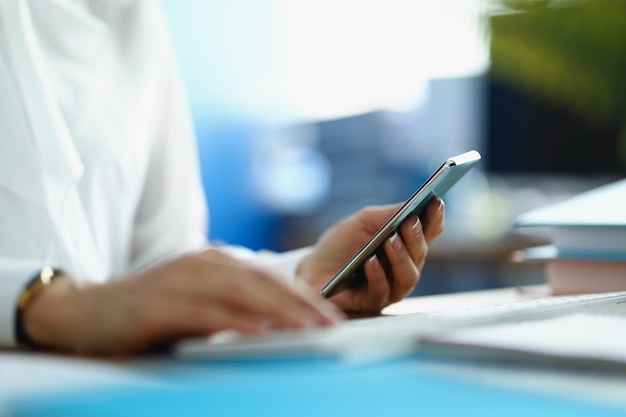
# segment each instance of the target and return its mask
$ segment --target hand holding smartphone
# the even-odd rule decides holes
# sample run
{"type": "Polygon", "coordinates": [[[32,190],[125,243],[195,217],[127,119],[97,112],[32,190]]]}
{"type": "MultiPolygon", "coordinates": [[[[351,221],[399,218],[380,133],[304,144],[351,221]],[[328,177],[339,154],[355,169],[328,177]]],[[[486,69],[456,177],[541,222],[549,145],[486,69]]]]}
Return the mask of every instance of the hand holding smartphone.
{"type": "Polygon", "coordinates": [[[383,246],[384,241],[392,235],[409,216],[414,215],[421,217],[428,203],[436,196],[441,197],[474,166],[478,163],[481,157],[477,151],[473,150],[468,152],[449,158],[430,176],[398,211],[391,216],[388,220],[372,237],[324,287],[321,291],[322,295],[327,298],[346,288],[364,283],[366,279],[364,274],[363,263],[373,255],[377,254],[381,260],[386,259],[383,246]]]}

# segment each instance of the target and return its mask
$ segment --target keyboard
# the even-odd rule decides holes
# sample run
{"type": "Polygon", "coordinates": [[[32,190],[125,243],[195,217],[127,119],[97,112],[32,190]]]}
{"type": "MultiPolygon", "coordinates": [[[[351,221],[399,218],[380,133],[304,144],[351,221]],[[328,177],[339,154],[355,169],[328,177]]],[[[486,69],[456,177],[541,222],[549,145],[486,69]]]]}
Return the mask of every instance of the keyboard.
{"type": "Polygon", "coordinates": [[[494,304],[429,312],[348,320],[335,326],[310,328],[305,330],[290,330],[270,331],[260,335],[243,335],[233,332],[222,332],[209,337],[186,339],[175,345],[174,354],[181,357],[254,357],[273,356],[280,357],[292,354],[342,354],[383,352],[391,354],[413,350],[419,342],[419,336],[429,332],[440,332],[450,329],[510,322],[536,320],[574,313],[588,312],[597,313],[619,311],[626,311],[626,292],[620,292],[544,297],[494,304]]]}

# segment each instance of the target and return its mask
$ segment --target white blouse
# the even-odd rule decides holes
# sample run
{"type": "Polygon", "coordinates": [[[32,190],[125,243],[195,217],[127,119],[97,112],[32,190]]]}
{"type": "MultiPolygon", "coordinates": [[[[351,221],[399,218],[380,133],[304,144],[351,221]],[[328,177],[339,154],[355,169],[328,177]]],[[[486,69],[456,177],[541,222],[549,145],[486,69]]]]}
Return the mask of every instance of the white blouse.
{"type": "MultiPolygon", "coordinates": [[[[101,282],[185,252],[206,246],[206,206],[200,178],[192,126],[163,16],[155,0],[0,0],[0,345],[14,345],[15,300],[24,286],[44,264],[58,267],[83,280],[101,282]]],[[[290,272],[303,255],[303,251],[286,254],[254,254],[239,248],[237,253],[268,266],[290,272]]]]}

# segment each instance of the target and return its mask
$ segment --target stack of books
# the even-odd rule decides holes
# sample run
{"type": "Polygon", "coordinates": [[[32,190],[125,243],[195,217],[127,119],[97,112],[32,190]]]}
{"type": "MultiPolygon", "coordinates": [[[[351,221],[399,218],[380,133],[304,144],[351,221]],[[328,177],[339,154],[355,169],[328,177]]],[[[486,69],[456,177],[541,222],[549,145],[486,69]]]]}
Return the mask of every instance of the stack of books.
{"type": "Polygon", "coordinates": [[[544,262],[546,280],[554,294],[569,294],[626,290],[626,178],[581,194],[559,203],[531,211],[520,216],[515,223],[516,227],[533,227],[550,228],[552,245],[530,248],[520,252],[518,259],[522,261],[544,262]]]}

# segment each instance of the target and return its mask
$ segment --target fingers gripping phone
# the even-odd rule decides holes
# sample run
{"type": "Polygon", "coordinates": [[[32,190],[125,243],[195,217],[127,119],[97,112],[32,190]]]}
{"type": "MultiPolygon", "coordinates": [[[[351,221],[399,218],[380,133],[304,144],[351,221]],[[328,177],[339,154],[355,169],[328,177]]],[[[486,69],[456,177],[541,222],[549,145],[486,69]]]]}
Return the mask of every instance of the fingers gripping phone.
{"type": "Polygon", "coordinates": [[[326,299],[347,288],[366,283],[363,263],[376,253],[386,270],[387,259],[384,250],[383,244],[400,226],[411,214],[421,217],[428,203],[436,196],[441,197],[482,158],[477,151],[473,150],[468,152],[449,158],[429,177],[398,211],[391,216],[387,221],[335,276],[322,288],[321,293],[326,299]]]}

